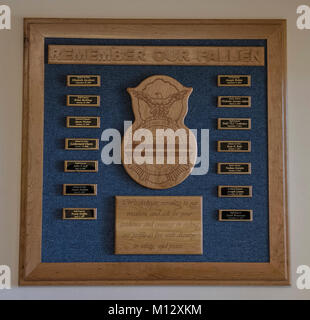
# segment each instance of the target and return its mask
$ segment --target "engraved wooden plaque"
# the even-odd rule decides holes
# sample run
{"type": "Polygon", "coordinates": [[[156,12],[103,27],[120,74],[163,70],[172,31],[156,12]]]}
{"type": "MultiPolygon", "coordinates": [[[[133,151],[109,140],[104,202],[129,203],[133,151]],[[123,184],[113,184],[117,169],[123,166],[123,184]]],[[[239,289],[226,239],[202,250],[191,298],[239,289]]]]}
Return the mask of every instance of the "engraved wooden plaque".
{"type": "MultiPolygon", "coordinates": [[[[93,19],[67,19],[27,18],[24,22],[24,67],[21,197],[19,286],[94,285],[167,285],[221,285],[240,286],[245,285],[290,286],[290,257],[288,245],[288,222],[286,164],[286,102],[287,98],[286,53],[286,21],[273,19],[224,19],[220,20],[190,19],[141,19],[137,20],[93,19]],[[99,116],[99,107],[65,107],[65,96],[71,94],[100,94],[103,105],[106,94],[98,87],[67,87],[65,81],[67,75],[95,73],[104,76],[95,65],[112,65],[101,69],[113,69],[115,65],[149,65],[138,69],[147,76],[158,74],[159,65],[184,66],[185,72],[191,73],[193,69],[201,71],[203,91],[196,92],[203,95],[195,110],[189,104],[189,110],[195,112],[207,112],[203,105],[206,97],[213,96],[212,100],[215,108],[217,96],[252,95],[253,108],[233,109],[226,106],[236,105],[236,99],[222,100],[227,108],[215,109],[217,120],[211,114],[207,118],[215,122],[211,127],[218,140],[250,140],[254,133],[248,130],[259,128],[262,120],[256,114],[257,109],[266,108],[266,140],[268,173],[266,187],[268,214],[257,207],[251,198],[240,199],[214,198],[217,184],[222,186],[221,196],[244,196],[249,194],[246,184],[253,184],[253,196],[260,198],[260,189],[256,190],[255,176],[260,174],[259,168],[253,167],[253,176],[221,176],[211,189],[214,196],[206,201],[215,201],[219,204],[215,210],[210,211],[212,204],[203,212],[210,223],[226,232],[209,234],[211,224],[204,228],[204,237],[210,237],[202,251],[202,245],[191,246],[189,251],[206,252],[206,256],[199,255],[183,257],[179,255],[154,258],[148,255],[132,256],[129,262],[125,255],[114,257],[113,250],[101,250],[102,258],[91,254],[92,258],[84,260],[81,248],[81,237],[71,237],[72,230],[86,230],[90,225],[97,226],[93,231],[100,230],[101,248],[107,247],[114,235],[109,217],[111,213],[110,204],[101,206],[109,181],[97,181],[95,174],[63,173],[60,166],[64,160],[97,159],[96,152],[90,152],[92,144],[86,143],[87,151],[77,151],[76,157],[58,147],[59,133],[55,144],[46,138],[45,130],[49,105],[45,100],[54,95],[55,101],[63,101],[63,106],[55,107],[55,130],[65,124],[63,116],[99,116]],[[61,254],[71,247],[76,249],[69,254],[66,259],[56,259],[53,252],[65,242],[56,241],[46,244],[45,194],[44,189],[56,190],[55,196],[59,199],[62,183],[98,183],[99,197],[73,196],[61,196],[65,202],[61,207],[57,201],[50,208],[54,213],[48,221],[54,220],[57,225],[65,226],[69,240],[61,254]],[[242,247],[247,245],[247,234],[241,232],[236,242],[225,234],[247,229],[254,233],[257,225],[268,232],[268,240],[262,247],[267,254],[266,259],[253,259],[248,255],[256,250],[254,243],[250,251],[242,247]],[[241,74],[252,75],[252,87],[217,87],[217,75],[241,74]],[[67,64],[56,79],[64,89],[56,92],[46,89],[46,78],[53,76],[45,64],[67,64]],[[218,259],[209,259],[215,251],[212,242],[224,247],[223,238],[230,245],[237,246],[242,259],[232,259],[217,252],[218,259]],[[61,210],[67,207],[67,216],[82,217],[84,209],[98,207],[99,220],[61,220],[61,210]],[[56,168],[65,179],[60,182],[43,179],[49,163],[56,168]],[[44,153],[47,145],[50,150],[64,155],[59,162],[51,163],[44,153]],[[255,91],[256,84],[266,89],[265,105],[260,104],[255,91]],[[192,45],[204,41],[220,39],[225,47],[192,45]],[[253,210],[253,222],[239,224],[246,215],[239,210],[253,210]],[[155,40],[153,46],[133,45],[144,39],[155,40]],[[245,46],[249,39],[262,42],[258,48],[245,46]],[[259,75],[251,71],[255,68],[264,69],[265,77],[262,83],[259,75]],[[213,76],[209,77],[208,66],[222,66],[213,76]],[[92,45],[74,45],[67,39],[76,39],[73,43],[87,43],[90,38],[92,45]],[[208,89],[209,79],[216,90],[213,95],[208,89]],[[218,221],[217,210],[224,210],[222,220],[218,221]],[[242,47],[228,47],[229,43],[238,45],[243,43],[242,47]],[[84,175],[87,179],[80,180],[77,175],[84,175]],[[50,38],[58,39],[49,45],[50,38]],[[174,42],[175,46],[162,45],[174,42]],[[246,69],[237,66],[251,66],[246,69]]],[[[253,139],[252,156],[233,154],[228,157],[218,153],[215,162],[253,161],[256,151],[253,139]]],[[[59,139],[78,137],[99,138],[96,128],[89,137],[85,129],[66,129],[67,134],[59,139]]],[[[132,203],[128,208],[117,206],[117,229],[125,234],[130,225],[120,225],[123,212],[135,207],[132,203]]],[[[136,121],[146,103],[140,99],[133,97],[136,121]]],[[[56,239],[59,235],[58,228],[53,228],[48,231],[50,239],[56,239]]],[[[107,115],[117,111],[119,106],[109,106],[107,101],[107,115]]],[[[193,191],[201,188],[194,176],[189,178],[193,183],[193,191]]],[[[132,212],[159,212],[145,206],[147,210],[137,209],[132,212]]],[[[151,221],[160,221],[168,217],[145,217],[151,221]]],[[[186,82],[175,76],[184,86],[195,86],[190,82],[186,82]]],[[[170,219],[177,222],[185,222],[185,216],[170,219]]],[[[189,221],[199,221],[195,211],[189,221]]],[[[82,147],[83,143],[71,141],[72,146],[82,147]]],[[[174,209],[172,213],[193,212],[174,209]]],[[[130,217],[129,222],[135,222],[138,217],[130,217]]],[[[175,243],[180,244],[183,237],[178,237],[175,243]]],[[[117,247],[123,240],[119,237],[116,241],[117,247]]],[[[119,246],[119,255],[126,246],[119,246]]],[[[141,182],[145,172],[140,170],[141,182]]],[[[160,195],[158,191],[152,191],[152,195],[160,195]]],[[[184,100],[173,103],[173,108],[184,100]]],[[[171,189],[169,194],[180,193],[171,189]]],[[[257,243],[263,238],[258,234],[257,243]]],[[[109,77],[103,81],[109,85],[109,77]]],[[[124,85],[119,86],[114,87],[117,91],[124,85]]],[[[200,229],[197,236],[202,238],[200,229]]]]}
{"type": "Polygon", "coordinates": [[[202,246],[202,197],[198,196],[159,196],[155,197],[151,196],[116,196],[115,252],[115,254],[194,254],[201,255],[203,251],[202,246]]]}
{"type": "MultiPolygon", "coordinates": [[[[171,77],[162,75],[156,75],[148,78],[143,81],[135,88],[127,88],[132,100],[132,106],[135,116],[135,122],[125,133],[122,145],[122,156],[123,164],[128,174],[138,183],[146,187],[154,189],[163,189],[170,188],[179,184],[189,176],[195,164],[197,155],[197,143],[194,134],[184,124],[184,119],[188,110],[188,98],[193,89],[185,87],[171,77]],[[135,157],[136,147],[134,140],[135,134],[140,131],[144,136],[147,131],[151,136],[151,141],[147,142],[144,141],[143,152],[143,159],[135,157]],[[163,144],[159,145],[159,140],[163,141],[163,144]]],[[[142,144],[138,146],[141,148],[142,144]]]]}

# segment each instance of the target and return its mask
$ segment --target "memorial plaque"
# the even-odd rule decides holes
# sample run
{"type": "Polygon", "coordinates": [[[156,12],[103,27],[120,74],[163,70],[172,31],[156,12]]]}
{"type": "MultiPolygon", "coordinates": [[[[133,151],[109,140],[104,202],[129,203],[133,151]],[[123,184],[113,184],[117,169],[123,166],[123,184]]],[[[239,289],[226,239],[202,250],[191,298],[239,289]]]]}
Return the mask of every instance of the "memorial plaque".
{"type": "Polygon", "coordinates": [[[64,171],[67,172],[97,172],[98,170],[98,161],[88,160],[89,161],[79,160],[66,160],[64,163],[64,171]]]}
{"type": "Polygon", "coordinates": [[[95,184],[64,184],[63,187],[63,195],[85,196],[90,196],[97,195],[97,185],[95,184]]]}
{"type": "Polygon", "coordinates": [[[251,107],[251,96],[218,96],[218,107],[251,107]]]}
{"type": "Polygon", "coordinates": [[[251,163],[218,163],[218,169],[217,173],[220,174],[251,174],[251,163]]]}
{"type": "Polygon", "coordinates": [[[251,85],[251,76],[249,75],[218,75],[218,86],[231,86],[246,87],[250,87],[251,85]]]}
{"type": "Polygon", "coordinates": [[[87,107],[99,107],[100,105],[100,96],[98,95],[67,95],[67,106],[87,107]]]}
{"type": "Polygon", "coordinates": [[[68,150],[98,150],[99,148],[99,139],[95,139],[89,138],[91,139],[85,138],[66,138],[65,141],[65,149],[68,150]]]}
{"type": "Polygon", "coordinates": [[[97,216],[97,209],[95,208],[63,208],[63,220],[96,220],[97,216]]]}
{"type": "Polygon", "coordinates": [[[252,197],[252,186],[218,186],[218,197],[252,197]]]}
{"type": "Polygon", "coordinates": [[[249,118],[219,118],[218,121],[218,129],[221,130],[250,130],[251,128],[251,119],[249,118]]]}
{"type": "Polygon", "coordinates": [[[253,210],[244,210],[226,209],[224,210],[219,210],[219,221],[252,221],[253,219],[253,210]]]}
{"type": "Polygon", "coordinates": [[[88,116],[90,117],[74,116],[69,116],[66,118],[66,122],[67,128],[100,128],[100,117],[94,117],[88,116]]]}
{"type": "Polygon", "coordinates": [[[101,83],[100,76],[98,75],[68,75],[67,78],[67,86],[72,87],[100,87],[100,81],[101,83]]]}
{"type": "Polygon", "coordinates": [[[115,254],[194,254],[201,255],[203,251],[202,246],[202,197],[198,196],[116,196],[116,202],[115,245],[115,254]]]}
{"type": "Polygon", "coordinates": [[[251,150],[251,142],[249,141],[218,141],[217,150],[219,152],[250,152],[251,150]]]}

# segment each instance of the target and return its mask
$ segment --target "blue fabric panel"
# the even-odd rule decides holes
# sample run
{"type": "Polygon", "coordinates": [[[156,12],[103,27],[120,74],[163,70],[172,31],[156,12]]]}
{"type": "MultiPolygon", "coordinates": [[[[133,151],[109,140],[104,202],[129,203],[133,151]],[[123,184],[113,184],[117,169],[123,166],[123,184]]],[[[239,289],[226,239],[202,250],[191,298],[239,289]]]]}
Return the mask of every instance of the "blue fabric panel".
{"type": "MultiPolygon", "coordinates": [[[[268,211],[268,164],[267,125],[267,67],[257,67],[207,66],[203,67],[181,66],[114,66],[84,65],[49,65],[45,62],[44,149],[44,169],[42,262],[151,262],[155,261],[170,262],[269,262],[268,211]],[[162,74],[173,77],[185,86],[194,87],[189,100],[189,111],[184,123],[190,128],[204,128],[210,130],[210,169],[207,175],[199,176],[190,176],[182,184],[167,190],[152,190],[140,186],[128,176],[122,165],[104,165],[100,160],[100,152],[105,143],[100,142],[100,151],[68,151],[64,149],[64,139],[70,137],[100,138],[102,130],[109,128],[118,129],[123,134],[123,120],[133,120],[131,101],[126,88],[136,86],[148,76],[162,74]],[[114,195],[203,195],[203,255],[114,255],[114,195]],[[63,207],[98,207],[98,219],[93,221],[63,221],[61,216],[63,207]],[[97,197],[62,196],[62,183],[98,183],[98,193],[97,197]],[[252,131],[233,131],[217,130],[217,121],[218,117],[248,117],[252,119],[252,131]],[[98,88],[66,87],[66,78],[68,74],[97,74],[102,76],[102,86],[98,88]],[[218,222],[217,217],[217,209],[253,209],[254,222],[218,222]],[[65,98],[67,94],[96,94],[101,96],[101,108],[76,107],[65,107],[65,98]],[[65,117],[70,115],[83,116],[101,116],[101,129],[71,129],[65,127],[65,117]],[[253,198],[217,198],[217,185],[253,185],[253,198]],[[252,140],[252,153],[217,153],[215,144],[219,140],[252,140]],[[63,160],[99,160],[99,173],[65,173],[63,169],[63,160]],[[219,162],[252,162],[252,175],[217,175],[215,166],[219,162]],[[251,88],[233,87],[217,87],[217,74],[251,74],[252,82],[251,88]],[[252,97],[252,108],[217,108],[217,99],[218,95],[248,95],[252,97]]],[[[179,45],[262,46],[266,47],[265,40],[109,40],[87,39],[46,39],[46,50],[48,44],[167,45],[179,45]]],[[[198,141],[200,147],[200,135],[198,141]]]]}

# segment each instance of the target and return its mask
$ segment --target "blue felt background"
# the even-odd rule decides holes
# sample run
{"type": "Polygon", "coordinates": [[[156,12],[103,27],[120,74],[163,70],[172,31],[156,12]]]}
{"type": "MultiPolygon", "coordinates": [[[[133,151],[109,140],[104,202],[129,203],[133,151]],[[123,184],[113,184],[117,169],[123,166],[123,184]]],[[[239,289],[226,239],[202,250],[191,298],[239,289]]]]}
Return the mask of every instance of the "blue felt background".
{"type": "MultiPolygon", "coordinates": [[[[49,262],[159,261],[262,262],[269,262],[268,213],[267,97],[266,84],[267,80],[266,67],[226,67],[156,66],[108,66],[86,65],[49,65],[45,62],[44,148],[44,169],[42,262],[49,262]],[[151,190],[138,185],[127,174],[121,165],[105,165],[100,162],[100,151],[68,151],[64,149],[64,138],[69,137],[100,138],[102,130],[108,128],[117,128],[123,135],[123,120],[133,120],[130,96],[126,91],[126,87],[136,87],[144,78],[158,74],[164,74],[173,77],[185,86],[194,87],[189,100],[189,111],[184,123],[190,128],[201,128],[210,129],[210,169],[208,175],[188,177],[182,184],[167,190],[151,190]],[[114,195],[203,195],[203,255],[152,255],[114,256],[114,195]],[[94,221],[62,221],[62,207],[98,207],[98,218],[94,221]],[[216,130],[217,117],[252,117],[252,131],[226,131],[216,130]],[[102,78],[102,86],[98,88],[82,88],[66,87],[66,74],[99,74],[102,78]],[[70,115],[101,116],[102,129],[69,129],[65,127],[65,117],[70,115]],[[62,196],[62,183],[98,183],[98,195],[94,197],[62,196]],[[102,100],[100,108],[65,107],[65,98],[66,94],[99,94],[102,100]],[[254,222],[217,222],[217,209],[254,209],[254,222]],[[252,140],[252,153],[216,153],[216,140],[252,140]],[[63,160],[95,160],[99,160],[99,173],[63,173],[63,160]],[[252,162],[252,175],[216,175],[216,162],[252,162]],[[217,185],[253,185],[253,198],[217,198],[217,185]],[[252,82],[251,88],[233,87],[217,87],[217,74],[251,74],[252,82]],[[216,108],[218,95],[252,95],[252,108],[216,108]]],[[[265,40],[108,40],[86,39],[47,39],[45,44],[62,44],[177,45],[266,46],[265,40]]],[[[104,146],[100,141],[100,149],[104,146]]]]}

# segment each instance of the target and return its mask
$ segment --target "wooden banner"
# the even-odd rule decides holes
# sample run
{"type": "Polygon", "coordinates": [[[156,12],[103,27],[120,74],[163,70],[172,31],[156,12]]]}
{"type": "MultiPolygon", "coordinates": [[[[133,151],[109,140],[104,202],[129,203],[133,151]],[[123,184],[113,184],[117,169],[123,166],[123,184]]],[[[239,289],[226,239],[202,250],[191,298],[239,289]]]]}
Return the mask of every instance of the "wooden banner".
{"type": "Polygon", "coordinates": [[[48,45],[48,64],[87,64],[110,65],[191,65],[210,66],[214,65],[225,66],[264,66],[264,47],[226,47],[204,46],[134,46],[82,45],[48,45]]]}

